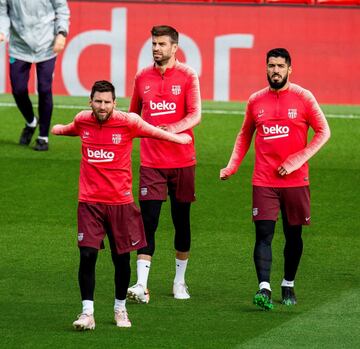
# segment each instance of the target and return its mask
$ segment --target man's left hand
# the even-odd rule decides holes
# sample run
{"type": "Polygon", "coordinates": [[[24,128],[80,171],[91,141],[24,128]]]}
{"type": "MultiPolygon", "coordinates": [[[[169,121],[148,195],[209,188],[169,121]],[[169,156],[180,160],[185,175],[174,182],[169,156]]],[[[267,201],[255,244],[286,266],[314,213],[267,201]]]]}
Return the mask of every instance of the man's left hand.
{"type": "Polygon", "coordinates": [[[277,167],[279,168],[277,169],[279,174],[282,176],[287,175],[288,173],[286,169],[282,166],[279,166],[281,167],[277,167]]]}
{"type": "Polygon", "coordinates": [[[165,131],[168,131],[168,127],[166,125],[162,124],[163,125],[158,125],[157,127],[165,131]]]}
{"type": "Polygon", "coordinates": [[[65,46],[66,40],[65,36],[61,34],[57,34],[55,38],[55,42],[54,44],[53,51],[58,54],[59,53],[63,50],[65,46]]]}

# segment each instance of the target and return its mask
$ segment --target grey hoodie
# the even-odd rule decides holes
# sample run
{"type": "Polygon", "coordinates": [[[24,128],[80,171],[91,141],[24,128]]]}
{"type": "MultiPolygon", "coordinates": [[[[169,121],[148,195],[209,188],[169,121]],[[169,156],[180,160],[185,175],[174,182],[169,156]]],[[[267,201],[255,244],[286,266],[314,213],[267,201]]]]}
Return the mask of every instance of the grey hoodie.
{"type": "Polygon", "coordinates": [[[9,38],[9,56],[21,60],[34,63],[48,60],[56,56],[53,50],[55,36],[60,32],[68,33],[70,12],[66,0],[0,0],[0,32],[9,38]]]}

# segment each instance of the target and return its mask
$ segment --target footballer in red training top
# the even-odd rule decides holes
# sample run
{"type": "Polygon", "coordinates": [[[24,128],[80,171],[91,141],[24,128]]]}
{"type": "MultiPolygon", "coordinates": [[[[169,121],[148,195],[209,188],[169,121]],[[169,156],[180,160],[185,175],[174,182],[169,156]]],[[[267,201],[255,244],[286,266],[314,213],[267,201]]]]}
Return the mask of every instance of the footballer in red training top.
{"type": "Polygon", "coordinates": [[[82,300],[83,309],[77,320],[72,323],[76,330],[90,330],[95,328],[94,311],[95,268],[98,251],[102,246],[106,234],[109,240],[112,259],[115,269],[115,290],[114,317],[117,327],[130,327],[131,325],[125,306],[126,296],[130,278],[130,257],[129,252],[147,245],[143,224],[140,213],[133,200],[132,189],[131,155],[133,137],[149,137],[186,144],[190,143],[192,139],[188,134],[182,134],[176,135],[155,127],[142,120],[138,115],[114,110],[116,104],[114,87],[109,81],[98,81],[93,85],[90,97],[90,105],[93,110],[80,112],[75,118],[73,122],[67,125],[55,125],[51,132],[57,135],[80,136],[82,144],[82,156],[80,170],[78,217],[78,244],[80,252],[80,263],[78,277],[82,300]]]}
{"type": "Polygon", "coordinates": [[[194,70],[176,59],[176,53],[178,49],[179,34],[175,28],[166,25],[162,25],[151,28],[153,64],[139,71],[136,76],[129,111],[141,115],[144,120],[153,125],[173,133],[183,132],[189,134],[193,140],[190,144],[180,147],[176,144],[150,139],[142,139],[140,143],[140,156],[141,160],[139,198],[148,247],[138,250],[137,272],[138,278],[136,284],[128,290],[128,297],[142,303],[149,303],[149,291],[147,287],[147,283],[152,257],[155,251],[155,233],[157,229],[162,203],[169,195],[172,208],[172,217],[175,233],[174,243],[175,253],[175,276],[173,286],[174,299],[189,299],[190,295],[185,280],[185,274],[190,248],[191,235],[190,222],[190,205],[195,199],[195,167],[196,163],[193,128],[201,122],[201,102],[198,76],[194,70]]]}
{"type": "Polygon", "coordinates": [[[252,212],[256,236],[253,256],[260,289],[255,294],[253,303],[264,309],[272,309],[273,305],[271,296],[270,275],[272,260],[271,245],[279,212],[281,212],[284,233],[286,242],[284,249],[284,277],[281,285],[283,305],[295,305],[297,301],[294,290],[295,278],[303,250],[302,225],[310,225],[310,197],[308,160],[317,153],[330,137],[330,129],[325,116],[312,93],[296,84],[290,82],[289,78],[292,72],[291,56],[285,48],[274,48],[266,53],[266,69],[269,86],[251,95],[248,101],[244,121],[235,143],[232,154],[227,166],[220,171],[220,179],[226,180],[236,173],[251,144],[252,138],[255,133],[255,163],[252,180],[253,188],[253,203],[252,212]],[[313,130],[314,134],[308,143],[308,134],[310,126],[313,130]]]}

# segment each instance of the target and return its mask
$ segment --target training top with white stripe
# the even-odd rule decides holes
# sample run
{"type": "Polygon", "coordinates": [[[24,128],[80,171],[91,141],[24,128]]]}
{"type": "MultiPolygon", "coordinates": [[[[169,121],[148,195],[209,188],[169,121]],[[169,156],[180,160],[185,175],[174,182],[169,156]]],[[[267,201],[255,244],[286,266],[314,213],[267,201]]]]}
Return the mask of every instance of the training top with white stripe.
{"type": "Polygon", "coordinates": [[[250,146],[253,135],[256,130],[255,139],[255,163],[252,182],[255,186],[276,187],[293,187],[309,185],[309,174],[307,161],[317,152],[330,137],[330,130],[326,119],[316,100],[311,92],[291,82],[286,90],[274,91],[267,87],[251,95],[248,102],[243,124],[235,143],[232,155],[226,169],[229,174],[234,174],[238,169],[250,146]],[[308,144],[308,134],[309,126],[316,132],[308,144]],[[281,177],[278,172],[279,166],[283,166],[288,174],[281,177]]]}
{"type": "Polygon", "coordinates": [[[140,116],[133,113],[126,113],[115,109],[106,121],[99,123],[91,110],[88,110],[78,113],[72,122],[66,125],[55,125],[52,131],[53,134],[68,136],[79,136],[82,144],[82,155],[80,167],[79,186],[79,201],[91,203],[101,203],[114,205],[130,203],[134,201],[132,191],[132,172],[131,163],[132,141],[134,137],[151,137],[173,142],[178,142],[181,137],[152,126],[142,120],[140,116]]]}
{"type": "Polygon", "coordinates": [[[163,141],[148,139],[141,139],[140,145],[141,165],[153,168],[179,168],[191,166],[196,163],[194,140],[193,127],[200,123],[201,119],[201,103],[199,83],[198,77],[194,70],[182,63],[176,61],[174,66],[166,69],[163,75],[158,68],[152,65],[139,71],[135,77],[134,88],[130,104],[129,111],[141,115],[144,120],[155,126],[165,126],[168,131],[174,133],[184,132],[188,134],[193,138],[193,142],[187,145],[173,144],[163,141]]]}

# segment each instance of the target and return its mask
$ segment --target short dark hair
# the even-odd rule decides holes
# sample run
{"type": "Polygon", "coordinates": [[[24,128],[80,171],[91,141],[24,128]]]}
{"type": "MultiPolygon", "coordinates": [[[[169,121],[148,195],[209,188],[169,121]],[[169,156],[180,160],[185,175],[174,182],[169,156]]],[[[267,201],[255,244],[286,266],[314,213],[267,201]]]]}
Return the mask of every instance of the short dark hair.
{"type": "Polygon", "coordinates": [[[154,26],[151,30],[151,35],[154,36],[169,36],[171,40],[172,43],[174,43],[178,44],[179,39],[179,35],[177,31],[177,30],[170,26],[166,25],[161,25],[157,26],[154,26]]]}
{"type": "Polygon", "coordinates": [[[284,48],[274,48],[267,52],[267,58],[266,63],[268,63],[270,57],[280,57],[284,58],[288,66],[291,66],[291,57],[288,51],[284,48]]]}
{"type": "Polygon", "coordinates": [[[111,82],[104,80],[99,80],[94,83],[91,90],[90,98],[93,99],[95,92],[111,92],[113,100],[115,100],[116,96],[115,95],[115,88],[111,82]]]}

